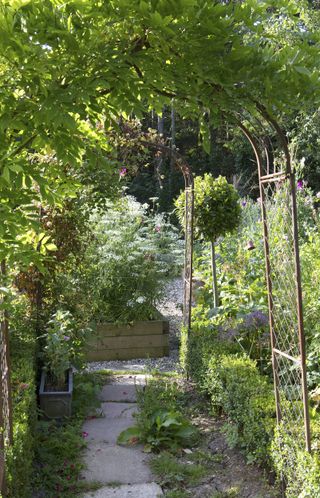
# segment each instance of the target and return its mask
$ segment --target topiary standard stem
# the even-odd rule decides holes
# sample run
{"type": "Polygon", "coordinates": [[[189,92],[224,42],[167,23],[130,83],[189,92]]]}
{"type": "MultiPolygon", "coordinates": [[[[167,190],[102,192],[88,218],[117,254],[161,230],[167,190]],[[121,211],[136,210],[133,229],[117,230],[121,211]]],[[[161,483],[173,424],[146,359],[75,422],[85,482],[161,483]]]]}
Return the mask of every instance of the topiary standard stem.
{"type": "Polygon", "coordinates": [[[214,306],[215,308],[219,306],[218,285],[217,280],[216,263],[215,252],[215,248],[214,241],[211,241],[211,256],[212,276],[212,282],[213,300],[214,306]]]}

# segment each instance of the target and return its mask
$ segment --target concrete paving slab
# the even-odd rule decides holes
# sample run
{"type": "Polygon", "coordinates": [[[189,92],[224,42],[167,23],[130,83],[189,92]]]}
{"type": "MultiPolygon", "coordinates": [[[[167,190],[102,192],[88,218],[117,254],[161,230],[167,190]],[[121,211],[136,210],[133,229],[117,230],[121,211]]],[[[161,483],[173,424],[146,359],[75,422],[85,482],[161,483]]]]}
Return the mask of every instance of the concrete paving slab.
{"type": "Polygon", "coordinates": [[[127,402],[131,403],[137,400],[136,390],[136,386],[133,384],[124,383],[118,384],[108,384],[103,387],[99,395],[99,400],[106,402],[127,402]]]}
{"type": "Polygon", "coordinates": [[[99,443],[89,445],[84,455],[84,461],[86,468],[82,474],[86,481],[91,482],[97,481],[106,484],[114,482],[125,484],[150,483],[154,479],[148,464],[149,459],[149,455],[143,453],[140,448],[114,446],[110,446],[99,443]]]}
{"type": "Polygon", "coordinates": [[[161,488],[154,483],[154,478],[148,464],[150,456],[142,452],[142,447],[123,447],[116,444],[118,435],[125,429],[134,425],[135,421],[133,414],[137,411],[136,398],[136,388],[145,385],[146,375],[115,376],[111,382],[104,386],[101,392],[100,399],[102,400],[101,409],[103,417],[88,419],[83,426],[83,430],[86,434],[87,448],[84,455],[84,463],[87,469],[82,472],[82,477],[88,482],[99,482],[104,485],[117,482],[122,485],[131,485],[113,489],[111,485],[96,492],[101,492],[110,494],[91,494],[98,498],[102,497],[129,498],[155,498],[161,495],[161,488]],[[139,489],[132,485],[140,485],[139,489]]]}
{"type": "Polygon", "coordinates": [[[158,484],[154,483],[147,483],[145,484],[127,485],[123,485],[116,488],[104,487],[94,492],[90,492],[85,494],[83,498],[155,498],[162,497],[163,495],[161,488],[158,484]]]}
{"type": "Polygon", "coordinates": [[[147,374],[131,374],[129,375],[117,375],[113,377],[112,378],[110,383],[113,384],[119,384],[123,383],[135,385],[145,385],[146,381],[146,379],[150,378],[151,376],[147,374]]]}
{"type": "Polygon", "coordinates": [[[142,388],[146,383],[146,375],[127,375],[125,376],[117,376],[112,378],[109,383],[104,386],[101,391],[99,397],[100,401],[127,402],[135,402],[137,398],[136,393],[136,389],[142,388]]]}
{"type": "MultiPolygon", "coordinates": [[[[116,418],[129,418],[132,420],[134,414],[137,410],[137,403],[117,402],[103,402],[100,407],[100,411],[102,415],[102,419],[105,418],[111,419],[116,418]]],[[[98,418],[89,418],[86,423],[92,421],[99,420],[99,416],[98,418]]]]}
{"type": "Polygon", "coordinates": [[[88,446],[99,442],[103,445],[116,445],[118,435],[124,430],[134,425],[135,421],[133,415],[136,410],[137,412],[137,405],[130,403],[103,403],[101,407],[104,417],[91,419],[86,421],[83,426],[83,430],[87,435],[86,439],[88,446]]]}

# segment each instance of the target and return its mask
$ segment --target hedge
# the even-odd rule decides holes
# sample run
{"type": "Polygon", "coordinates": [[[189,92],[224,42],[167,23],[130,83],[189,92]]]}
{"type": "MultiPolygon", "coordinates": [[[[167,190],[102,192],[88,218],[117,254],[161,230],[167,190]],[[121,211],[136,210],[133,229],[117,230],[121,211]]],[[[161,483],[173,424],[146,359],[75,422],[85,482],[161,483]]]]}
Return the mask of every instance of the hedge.
{"type": "MultiPolygon", "coordinates": [[[[236,345],[217,340],[217,336],[213,330],[204,329],[191,333],[187,348],[185,330],[183,334],[181,360],[183,364],[202,391],[206,392],[210,398],[212,407],[216,413],[220,411],[227,416],[226,433],[229,445],[233,447],[237,446],[243,450],[249,463],[254,462],[272,467],[276,470],[278,477],[283,476],[286,482],[286,498],[318,498],[320,494],[320,455],[315,451],[311,455],[297,446],[294,433],[289,439],[281,428],[277,429],[276,424],[275,404],[273,386],[271,380],[259,372],[255,362],[239,351],[236,345]]],[[[314,414],[312,422],[313,441],[320,440],[320,423],[318,414],[314,414]]]]}
{"type": "Polygon", "coordinates": [[[12,318],[10,330],[11,365],[12,400],[13,402],[13,445],[6,448],[6,475],[9,498],[30,498],[32,495],[32,481],[34,461],[34,432],[37,419],[36,378],[35,370],[36,348],[36,343],[35,336],[31,321],[24,316],[24,308],[22,307],[12,318]]]}

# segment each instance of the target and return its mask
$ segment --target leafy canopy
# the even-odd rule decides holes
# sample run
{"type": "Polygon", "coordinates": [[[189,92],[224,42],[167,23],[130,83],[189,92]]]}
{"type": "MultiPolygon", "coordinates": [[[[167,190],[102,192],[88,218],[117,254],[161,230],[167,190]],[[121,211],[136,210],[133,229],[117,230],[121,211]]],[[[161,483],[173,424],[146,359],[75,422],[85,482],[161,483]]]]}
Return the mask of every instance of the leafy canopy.
{"type": "Polygon", "coordinates": [[[149,107],[159,111],[174,98],[177,111],[184,117],[199,118],[203,146],[208,149],[210,142],[209,130],[211,122],[218,123],[226,119],[236,123],[243,109],[255,115],[257,101],[272,114],[280,114],[310,101],[319,102],[318,49],[319,35],[316,29],[304,29],[308,13],[307,3],[302,0],[246,0],[240,3],[197,0],[65,0],[8,0],[0,4],[0,248],[0,259],[4,257],[27,264],[40,259],[36,251],[39,241],[39,207],[40,203],[59,204],[67,197],[76,196],[81,184],[75,173],[81,165],[112,170],[115,163],[104,158],[113,150],[108,140],[108,131],[118,126],[119,118],[133,114],[138,117],[149,107]]]}

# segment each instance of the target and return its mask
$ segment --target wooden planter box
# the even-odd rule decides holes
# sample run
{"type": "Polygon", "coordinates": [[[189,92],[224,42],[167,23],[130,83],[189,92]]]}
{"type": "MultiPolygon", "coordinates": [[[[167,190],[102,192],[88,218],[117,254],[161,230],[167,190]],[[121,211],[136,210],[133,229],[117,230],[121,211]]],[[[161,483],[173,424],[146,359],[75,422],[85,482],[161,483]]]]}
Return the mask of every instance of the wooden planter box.
{"type": "Polygon", "coordinates": [[[155,358],[169,355],[169,322],[162,317],[158,320],[148,321],[139,321],[124,325],[117,325],[110,323],[102,323],[97,326],[97,330],[95,335],[88,345],[87,350],[86,357],[88,361],[125,360],[139,358],[155,358]]]}

